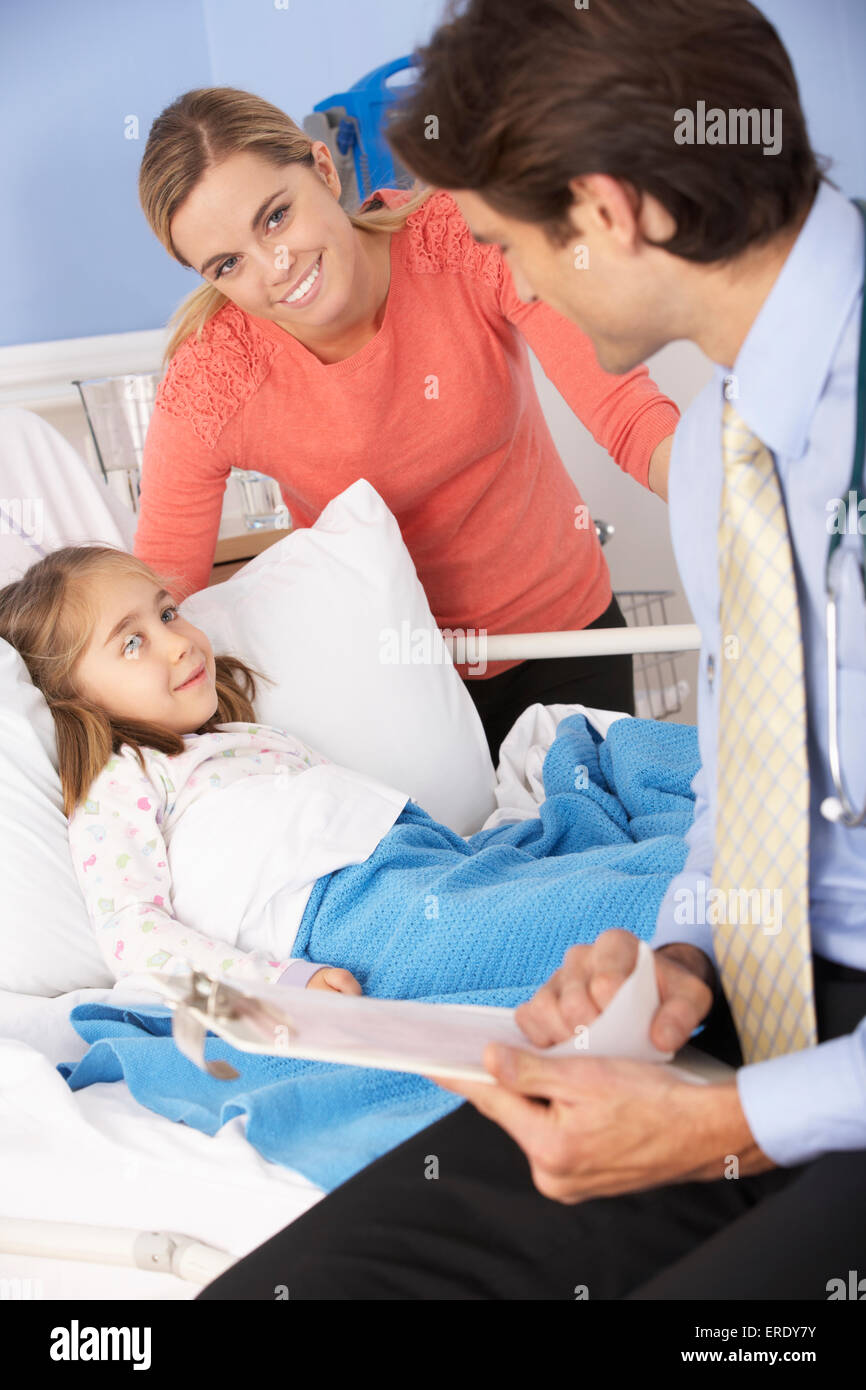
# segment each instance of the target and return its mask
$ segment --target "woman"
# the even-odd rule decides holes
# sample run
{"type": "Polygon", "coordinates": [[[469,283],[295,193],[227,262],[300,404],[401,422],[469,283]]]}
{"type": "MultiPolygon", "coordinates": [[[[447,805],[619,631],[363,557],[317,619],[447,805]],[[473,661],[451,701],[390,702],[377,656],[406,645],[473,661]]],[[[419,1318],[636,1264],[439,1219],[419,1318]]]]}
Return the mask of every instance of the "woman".
{"type": "MultiPolygon", "coordinates": [[[[310,526],[330,499],[362,475],[374,485],[397,518],[439,626],[463,634],[624,626],[593,524],[553,444],[531,378],[526,342],[580,419],[623,469],[664,497],[675,410],[641,368],[619,377],[601,371],[587,336],[544,304],[523,302],[498,246],[479,246],[448,192],[379,190],[356,216],[348,216],[339,204],[340,181],[326,144],[309,140],[281,110],[253,95],[227,87],[188,92],[163,111],[151,129],[140,173],[140,198],[150,226],[171,255],[207,280],[180,306],[145,447],[136,554],[154,567],[182,574],[190,593],[206,585],[212,567],[226,479],[233,464],[276,477],[295,525],[310,526]]],[[[482,718],[492,755],[520,711],[530,703],[576,702],[634,712],[631,658],[490,662],[484,670],[458,665],[482,718]]]]}

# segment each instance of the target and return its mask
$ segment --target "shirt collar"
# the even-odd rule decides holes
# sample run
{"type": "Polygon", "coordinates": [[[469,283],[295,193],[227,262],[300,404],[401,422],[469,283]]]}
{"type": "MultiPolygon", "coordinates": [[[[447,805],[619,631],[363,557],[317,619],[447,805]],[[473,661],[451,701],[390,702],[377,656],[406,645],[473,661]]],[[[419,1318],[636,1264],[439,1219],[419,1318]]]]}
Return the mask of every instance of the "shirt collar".
{"type": "Polygon", "coordinates": [[[806,448],[811,420],[822,392],[843,329],[863,284],[864,229],[860,212],[843,194],[822,180],[808,216],[732,367],[737,389],[736,408],[749,427],[773,453],[799,458],[806,448]]]}

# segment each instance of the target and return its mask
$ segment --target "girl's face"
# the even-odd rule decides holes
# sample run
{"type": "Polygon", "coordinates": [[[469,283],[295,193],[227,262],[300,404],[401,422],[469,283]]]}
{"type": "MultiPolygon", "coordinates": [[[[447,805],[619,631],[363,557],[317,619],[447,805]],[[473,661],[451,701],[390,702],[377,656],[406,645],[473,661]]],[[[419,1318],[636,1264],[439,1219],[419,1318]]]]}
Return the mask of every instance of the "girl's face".
{"type": "Polygon", "coordinates": [[[217,711],[214,652],[205,634],[181,617],[169,594],[144,577],[128,576],[99,582],[97,596],[99,616],[87,646],[76,664],[74,679],[80,694],[117,718],[133,718],[165,726],[179,734],[195,732],[217,711]]]}
{"type": "Polygon", "coordinates": [[[206,172],[172,218],[171,235],[176,249],[201,275],[246,312],[275,322],[300,339],[321,337],[351,321],[355,285],[363,268],[359,240],[339,202],[340,182],[326,145],[316,141],[311,148],[316,162],[313,168],[291,163],[281,169],[248,152],[237,153],[206,172]]]}

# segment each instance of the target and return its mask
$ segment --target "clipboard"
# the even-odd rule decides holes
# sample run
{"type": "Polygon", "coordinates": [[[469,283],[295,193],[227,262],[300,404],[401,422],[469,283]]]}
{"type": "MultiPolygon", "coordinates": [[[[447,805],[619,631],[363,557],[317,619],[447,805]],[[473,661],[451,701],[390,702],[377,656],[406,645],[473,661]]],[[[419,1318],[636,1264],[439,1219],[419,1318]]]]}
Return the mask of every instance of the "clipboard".
{"type": "MultiPolygon", "coordinates": [[[[635,1039],[649,1028],[634,1029],[635,999],[627,1000],[628,986],[638,986],[641,969],[646,990],[648,969],[655,989],[650,949],[641,943],[648,959],[641,956],[634,974],[595,1023],[575,1032],[575,1038],[543,1049],[531,1044],[515,1022],[512,1008],[375,998],[240,982],[189,967],[183,974],[153,973],[146,978],[172,1011],[172,1033],[178,1049],[201,1070],[218,1080],[236,1080],[240,1073],[227,1061],[205,1059],[205,1039],[209,1031],[243,1052],[407,1072],[432,1077],[497,1084],[482,1062],[485,1045],[496,1041],[548,1059],[587,1056],[628,1056],[668,1065],[684,1080],[706,1083],[731,1079],[735,1070],[689,1045],[675,1056],[658,1052],[645,1040],[640,1048],[635,1039]],[[633,1038],[622,1025],[624,1019],[632,1028],[633,1038]]],[[[643,1000],[647,1019],[652,1014],[651,1001],[643,1000]]]]}

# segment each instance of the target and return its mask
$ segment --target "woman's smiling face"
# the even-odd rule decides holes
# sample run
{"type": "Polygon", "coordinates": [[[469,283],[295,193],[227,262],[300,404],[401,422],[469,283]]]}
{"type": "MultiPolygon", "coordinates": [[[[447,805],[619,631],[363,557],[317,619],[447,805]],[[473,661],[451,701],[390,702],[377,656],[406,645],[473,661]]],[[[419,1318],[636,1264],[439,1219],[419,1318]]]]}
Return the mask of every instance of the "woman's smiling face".
{"type": "Polygon", "coordinates": [[[169,594],[144,576],[124,575],[120,578],[93,580],[93,596],[98,616],[86,648],[76,663],[73,679],[80,694],[115,717],[136,719],[158,724],[180,734],[196,732],[217,710],[218,700],[215,684],[215,661],[209,638],[180,615],[169,594]],[[201,676],[186,684],[203,667],[201,676]]]}
{"type": "Polygon", "coordinates": [[[351,303],[359,252],[355,230],[339,203],[340,181],[325,143],[313,142],[314,167],[293,163],[278,167],[250,152],[235,153],[207,171],[173,216],[170,231],[176,250],[210,283],[247,313],[278,323],[292,333],[326,328],[340,323],[351,303]]]}

